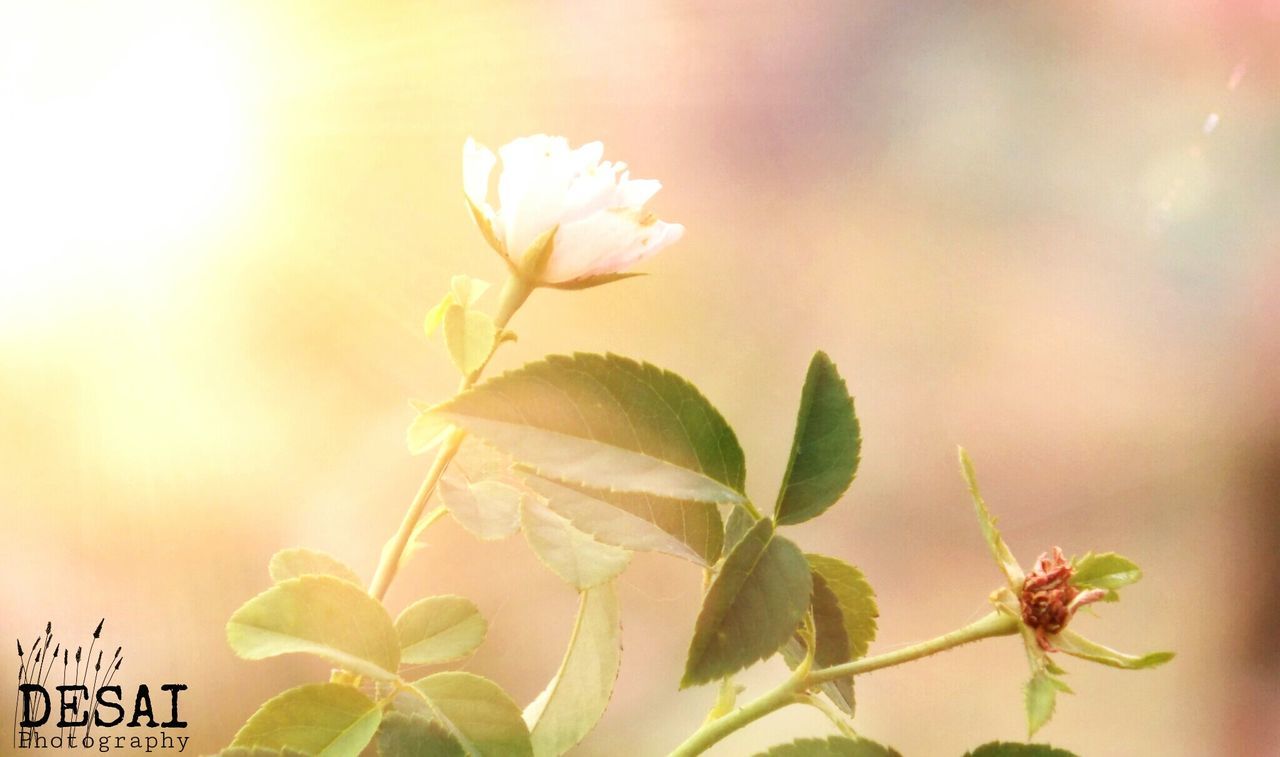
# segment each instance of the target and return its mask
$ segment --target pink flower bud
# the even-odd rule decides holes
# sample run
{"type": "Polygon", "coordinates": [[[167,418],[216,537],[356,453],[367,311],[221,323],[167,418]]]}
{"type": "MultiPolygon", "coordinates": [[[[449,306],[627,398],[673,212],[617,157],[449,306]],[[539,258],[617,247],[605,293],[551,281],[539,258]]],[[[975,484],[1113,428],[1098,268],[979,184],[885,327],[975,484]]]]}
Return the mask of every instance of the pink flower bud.
{"type": "Polygon", "coordinates": [[[1104,590],[1094,589],[1082,592],[1070,583],[1074,570],[1059,547],[1054,547],[1051,553],[1044,553],[1038,559],[1035,567],[1025,578],[1020,598],[1022,620],[1029,627],[1034,629],[1039,646],[1047,652],[1057,652],[1047,637],[1063,630],[1079,607],[1102,599],[1106,594],[1104,590]]]}

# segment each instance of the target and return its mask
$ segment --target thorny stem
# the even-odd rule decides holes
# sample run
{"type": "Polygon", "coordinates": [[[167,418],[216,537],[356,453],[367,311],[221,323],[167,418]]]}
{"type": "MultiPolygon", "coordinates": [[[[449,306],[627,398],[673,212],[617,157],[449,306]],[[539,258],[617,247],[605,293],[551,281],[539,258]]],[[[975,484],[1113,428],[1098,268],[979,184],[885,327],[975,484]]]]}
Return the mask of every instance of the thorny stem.
{"type": "Polygon", "coordinates": [[[987,638],[1018,634],[1020,625],[1018,619],[999,611],[993,611],[973,623],[933,639],[890,652],[814,671],[809,677],[809,685],[816,685],[847,676],[854,676],[916,660],[972,642],[987,638]]]}
{"type": "Polygon", "coordinates": [[[782,684],[753,701],[716,720],[704,724],[671,753],[671,757],[692,757],[700,754],[730,734],[766,715],[788,705],[807,701],[809,690],[820,684],[848,676],[855,676],[913,661],[972,642],[987,638],[1017,634],[1020,623],[1017,619],[1005,613],[994,611],[975,622],[939,637],[887,653],[817,670],[810,670],[807,664],[803,664],[782,684]]]}
{"type": "MultiPolygon", "coordinates": [[[[380,601],[384,598],[397,572],[404,553],[413,537],[415,529],[441,477],[458,452],[466,435],[462,429],[456,427],[443,442],[418,491],[405,514],[397,531],[384,547],[379,564],[369,588],[369,594],[380,601]]],[[[507,281],[501,293],[499,308],[494,318],[495,326],[501,331],[516,311],[525,301],[534,288],[518,275],[513,275],[507,281]]],[[[469,388],[477,381],[502,340],[497,338],[488,356],[479,368],[463,378],[459,386],[459,393],[469,388]]]]}

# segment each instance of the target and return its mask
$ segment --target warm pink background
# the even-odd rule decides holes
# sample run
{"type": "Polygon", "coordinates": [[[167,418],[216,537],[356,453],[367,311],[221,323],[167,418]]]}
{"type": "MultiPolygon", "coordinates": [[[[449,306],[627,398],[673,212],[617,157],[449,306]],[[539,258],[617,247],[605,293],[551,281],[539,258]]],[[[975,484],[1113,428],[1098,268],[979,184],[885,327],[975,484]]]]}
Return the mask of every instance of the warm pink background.
{"type": "MultiPolygon", "coordinates": [[[[239,603],[267,586],[266,561],[277,548],[302,544],[341,556],[367,577],[427,464],[404,451],[409,398],[441,399],[457,380],[439,344],[424,340],[420,319],[457,271],[495,280],[503,273],[462,209],[459,152],[467,134],[493,145],[536,130],[605,141],[607,155],[665,183],[654,209],[689,228],[685,241],[645,267],[653,276],[584,294],[539,293],[514,322],[521,341],[501,353],[498,368],[560,350],[617,350],[690,376],[735,425],[748,457],[750,493],[769,503],[785,461],[803,369],[813,349],[827,349],[850,381],[865,432],[864,462],[850,496],[823,521],[793,530],[804,546],[858,563],[881,595],[880,651],[937,634],[978,616],[999,578],[981,543],[954,460],[955,443],[968,445],[1017,556],[1028,562],[1043,548],[1118,550],[1142,563],[1148,578],[1080,627],[1123,650],[1177,649],[1179,659],[1159,672],[1127,673],[1070,661],[1072,687],[1042,738],[1085,755],[1269,754],[1277,748],[1276,557],[1280,500],[1280,207],[1280,8],[1270,2],[974,3],[968,7],[897,3],[678,3],[329,5],[246,3],[0,10],[0,154],[26,168],[0,179],[0,636],[31,636],[50,618],[64,634],[86,635],[101,614],[133,680],[186,680],[195,751],[217,750],[265,697],[325,672],[309,659],[239,662],[224,644],[223,623],[239,603]]],[[[430,592],[470,595],[493,621],[490,640],[466,668],[494,677],[524,703],[555,669],[576,600],[517,540],[483,546],[445,522],[392,589],[393,609],[430,592]]],[[[663,754],[700,723],[713,691],[675,692],[699,595],[699,571],[673,559],[642,555],[622,580],[626,656],[615,702],[580,754],[663,754]]],[[[953,755],[986,740],[1024,735],[1020,687],[1027,673],[1018,642],[1006,638],[859,680],[858,730],[913,755],[953,755]]],[[[729,756],[827,728],[818,714],[795,707],[741,732],[715,753],[729,756]]],[[[773,663],[743,677],[757,688],[780,673],[773,663]]],[[[0,653],[0,680],[14,680],[12,653],[0,653]]]]}

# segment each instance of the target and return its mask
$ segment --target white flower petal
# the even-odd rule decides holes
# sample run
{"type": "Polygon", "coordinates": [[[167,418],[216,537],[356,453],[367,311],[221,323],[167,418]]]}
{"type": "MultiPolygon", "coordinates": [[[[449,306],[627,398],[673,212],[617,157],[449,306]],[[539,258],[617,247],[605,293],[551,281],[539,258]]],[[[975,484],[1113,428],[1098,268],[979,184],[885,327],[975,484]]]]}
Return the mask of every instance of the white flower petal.
{"type": "Polygon", "coordinates": [[[682,239],[685,230],[683,225],[653,220],[651,224],[645,227],[647,233],[642,233],[637,241],[629,247],[619,249],[599,260],[596,265],[586,275],[591,276],[624,271],[653,256],[668,246],[682,239]]]}
{"type": "Polygon", "coordinates": [[[624,176],[618,185],[616,195],[616,206],[622,207],[641,208],[661,189],[661,183],[657,180],[632,180],[624,176]]]}
{"type": "Polygon", "coordinates": [[[561,226],[556,236],[552,255],[543,276],[547,282],[560,283],[591,276],[619,272],[650,256],[679,239],[683,232],[682,226],[660,222],[654,216],[632,208],[611,208],[578,221],[561,226]]]}
{"type": "Polygon", "coordinates": [[[605,209],[624,205],[617,201],[617,173],[612,165],[608,162],[592,167],[575,178],[566,196],[564,212],[559,222],[563,225],[583,219],[605,209]]]}
{"type": "Polygon", "coordinates": [[[487,204],[489,178],[497,159],[490,150],[468,139],[464,149],[464,188],[477,213],[485,218],[499,241],[492,242],[518,263],[533,243],[553,228],[559,228],[543,278],[547,283],[561,283],[589,276],[619,272],[678,240],[684,231],[681,225],[663,223],[642,209],[662,187],[657,180],[631,180],[625,162],[602,162],[604,147],[599,141],[572,148],[564,137],[534,135],[514,140],[498,150],[503,165],[497,184],[498,208],[487,204]]]}
{"type": "Polygon", "coordinates": [[[572,152],[578,172],[586,172],[598,166],[601,162],[604,148],[602,142],[596,141],[581,146],[572,152]]]}
{"type": "Polygon", "coordinates": [[[488,148],[475,142],[472,138],[468,137],[463,149],[463,170],[464,192],[469,201],[482,218],[478,222],[483,228],[487,222],[488,230],[482,229],[488,238],[502,239],[503,235],[502,225],[495,211],[488,201],[490,175],[497,159],[488,148]]]}
{"type": "Polygon", "coordinates": [[[498,185],[500,206],[498,213],[502,221],[509,254],[518,259],[538,237],[559,223],[563,214],[567,193],[577,173],[577,160],[564,138],[536,135],[515,140],[499,150],[503,165],[498,185]]]}
{"type": "Polygon", "coordinates": [[[463,168],[464,190],[469,199],[478,207],[488,208],[488,192],[490,175],[497,159],[493,152],[486,147],[475,142],[472,138],[468,137],[464,145],[463,156],[463,168]]]}

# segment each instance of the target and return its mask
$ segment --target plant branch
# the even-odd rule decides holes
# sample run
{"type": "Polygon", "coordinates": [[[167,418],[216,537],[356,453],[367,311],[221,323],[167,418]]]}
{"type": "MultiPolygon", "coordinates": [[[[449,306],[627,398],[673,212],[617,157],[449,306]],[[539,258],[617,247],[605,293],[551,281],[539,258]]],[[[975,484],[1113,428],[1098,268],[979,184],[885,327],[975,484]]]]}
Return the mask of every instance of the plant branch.
{"type": "Polygon", "coordinates": [[[747,704],[719,718],[706,722],[683,743],[670,753],[670,757],[692,757],[700,754],[733,732],[762,717],[781,708],[799,702],[797,690],[803,683],[804,676],[794,674],[779,686],[747,704]]]}
{"type": "MultiPolygon", "coordinates": [[[[379,563],[368,591],[376,599],[383,600],[396,575],[405,551],[412,540],[418,523],[443,474],[458,452],[466,435],[466,431],[455,427],[442,444],[418,491],[405,514],[398,529],[383,549],[379,563]]],[[[494,319],[495,326],[501,331],[532,291],[532,285],[514,274],[503,287],[499,307],[494,319]]],[[[459,393],[471,387],[478,379],[503,340],[494,341],[489,354],[479,368],[463,378],[458,389],[459,393]]]]}
{"type": "Polygon", "coordinates": [[[994,611],[975,622],[939,637],[887,653],[817,670],[810,670],[808,665],[802,663],[785,682],[757,699],[722,717],[704,724],[671,753],[671,757],[692,757],[700,754],[730,734],[766,715],[788,705],[808,701],[808,690],[822,683],[849,676],[855,676],[913,661],[981,639],[1017,634],[1020,621],[1004,613],[994,611]]]}
{"type": "Polygon", "coordinates": [[[848,676],[855,676],[906,663],[982,639],[1017,634],[1020,622],[1004,612],[994,611],[974,622],[956,630],[930,640],[879,655],[813,671],[808,678],[808,685],[816,685],[848,676]]]}

